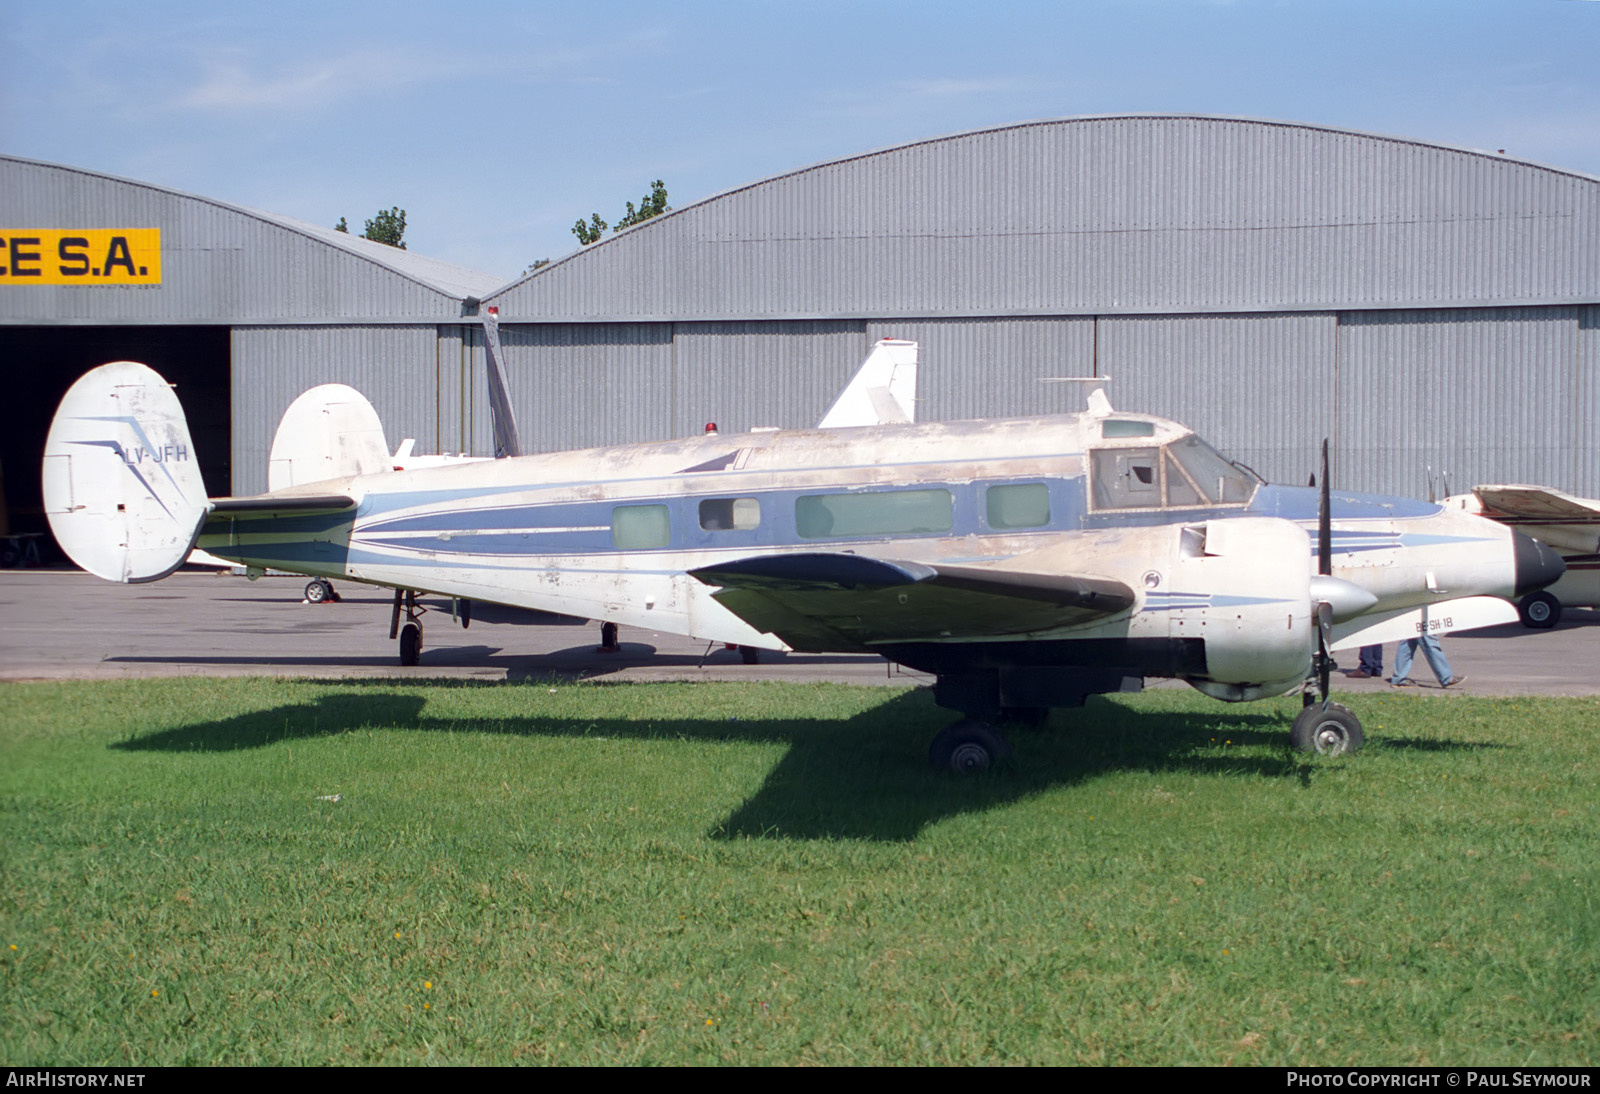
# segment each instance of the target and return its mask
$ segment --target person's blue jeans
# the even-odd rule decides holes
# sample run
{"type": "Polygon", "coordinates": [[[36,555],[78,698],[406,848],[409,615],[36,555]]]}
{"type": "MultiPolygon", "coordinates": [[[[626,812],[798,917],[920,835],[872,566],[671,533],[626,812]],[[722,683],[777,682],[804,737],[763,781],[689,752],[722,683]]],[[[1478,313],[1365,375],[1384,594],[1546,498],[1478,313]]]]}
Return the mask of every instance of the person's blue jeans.
{"type": "Polygon", "coordinates": [[[1431,635],[1424,635],[1417,638],[1403,641],[1398,645],[1395,667],[1395,674],[1391,682],[1397,682],[1408,678],[1416,650],[1420,643],[1425,658],[1441,685],[1453,678],[1452,669],[1437,639],[1431,635]]]}
{"type": "Polygon", "coordinates": [[[1359,647],[1359,669],[1374,677],[1381,676],[1383,671],[1383,646],[1378,644],[1359,647]]]}

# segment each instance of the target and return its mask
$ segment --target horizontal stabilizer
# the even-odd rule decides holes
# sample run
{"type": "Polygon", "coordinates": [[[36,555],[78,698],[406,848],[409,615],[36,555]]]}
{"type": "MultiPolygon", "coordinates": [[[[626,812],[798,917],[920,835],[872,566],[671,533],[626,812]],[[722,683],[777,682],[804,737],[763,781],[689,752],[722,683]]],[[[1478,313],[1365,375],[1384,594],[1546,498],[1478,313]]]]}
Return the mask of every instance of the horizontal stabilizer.
{"type": "Polygon", "coordinates": [[[357,502],[345,495],[296,495],[277,496],[269,494],[256,496],[216,498],[211,501],[211,511],[213,515],[225,515],[233,513],[261,516],[280,514],[301,514],[311,512],[335,512],[353,508],[357,502]]]}
{"type": "Polygon", "coordinates": [[[124,361],[103,365],[82,376],[66,393],[48,431],[43,464],[43,493],[47,517],[57,542],[75,563],[101,578],[123,582],[154,581],[171,573],[184,561],[194,543],[209,506],[183,410],[170,384],[144,364],[124,361]]]}
{"type": "Polygon", "coordinates": [[[984,568],[877,559],[839,552],[757,556],[691,571],[692,577],[720,589],[713,598],[756,628],[775,635],[796,649],[837,648],[840,641],[867,649],[879,643],[1027,634],[1076,625],[1126,610],[1135,602],[1132,591],[1117,581],[1073,575],[1025,573],[984,568]]]}

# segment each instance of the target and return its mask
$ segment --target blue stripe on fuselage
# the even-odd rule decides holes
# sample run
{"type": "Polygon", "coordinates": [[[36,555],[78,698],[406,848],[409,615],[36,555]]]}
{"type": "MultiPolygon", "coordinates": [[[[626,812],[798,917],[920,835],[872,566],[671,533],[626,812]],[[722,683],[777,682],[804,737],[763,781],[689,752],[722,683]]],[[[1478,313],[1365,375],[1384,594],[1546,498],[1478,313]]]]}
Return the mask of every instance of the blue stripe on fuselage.
{"type": "Polygon", "coordinates": [[[1027,476],[974,482],[918,482],[896,487],[846,486],[710,491],[690,495],[557,501],[438,510],[422,514],[402,512],[374,519],[358,518],[353,539],[370,547],[444,555],[536,556],[601,554],[617,551],[611,536],[612,511],[622,506],[659,505],[667,507],[672,539],[661,549],[682,550],[751,549],[991,535],[1036,536],[1077,529],[1083,526],[1083,478],[1027,476]],[[798,498],[827,493],[872,494],[931,489],[949,490],[952,499],[951,528],[925,532],[800,538],[796,525],[795,509],[798,498]],[[987,524],[985,491],[988,487],[1043,482],[1049,490],[1051,523],[1038,528],[994,529],[987,524]],[[762,506],[758,526],[750,529],[708,529],[701,527],[699,506],[704,500],[754,497],[762,506]]]}

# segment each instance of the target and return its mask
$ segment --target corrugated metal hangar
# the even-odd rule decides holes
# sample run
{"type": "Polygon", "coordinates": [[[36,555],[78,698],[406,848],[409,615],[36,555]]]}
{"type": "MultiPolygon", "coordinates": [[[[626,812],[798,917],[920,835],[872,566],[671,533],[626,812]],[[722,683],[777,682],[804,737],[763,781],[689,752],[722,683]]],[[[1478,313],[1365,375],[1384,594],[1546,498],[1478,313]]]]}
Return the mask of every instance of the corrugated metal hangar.
{"type": "Polygon", "coordinates": [[[490,449],[478,303],[495,305],[525,446],[552,449],[697,433],[708,419],[729,428],[811,425],[878,337],[921,342],[921,419],[1078,410],[1084,385],[1043,383],[1043,377],[1102,375],[1115,405],[1175,417],[1273,480],[1305,481],[1321,436],[1333,437],[1339,487],[1426,496],[1429,467],[1458,490],[1480,481],[1534,481],[1594,497],[1600,487],[1600,179],[1485,153],[1306,125],[1188,116],[1122,116],[1029,123],[938,138],[801,169],[675,210],[552,263],[511,284],[328,230],[140,183],[18,159],[0,157],[0,344],[35,429],[1,449],[15,528],[35,522],[37,457],[54,402],[79,373],[110,358],[142,359],[179,384],[213,493],[260,491],[276,420],[297,393],[318,382],[345,381],[370,395],[393,441],[412,435],[423,452],[490,449]]]}

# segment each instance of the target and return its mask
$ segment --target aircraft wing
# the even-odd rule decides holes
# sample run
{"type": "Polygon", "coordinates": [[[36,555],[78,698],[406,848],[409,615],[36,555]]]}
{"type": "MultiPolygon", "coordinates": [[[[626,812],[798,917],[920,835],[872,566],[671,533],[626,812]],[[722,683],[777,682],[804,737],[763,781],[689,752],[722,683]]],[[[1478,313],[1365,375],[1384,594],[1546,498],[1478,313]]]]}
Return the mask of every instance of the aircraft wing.
{"type": "Polygon", "coordinates": [[[1515,521],[1546,524],[1565,523],[1600,523],[1600,500],[1578,498],[1548,487],[1529,485],[1479,485],[1473,489],[1484,507],[1486,516],[1511,518],[1515,521]]]}
{"type": "Polygon", "coordinates": [[[753,627],[775,635],[796,650],[838,649],[842,641],[865,649],[877,643],[1020,635],[1088,622],[1130,608],[1135,600],[1133,591],[1119,581],[1079,575],[1032,573],[882,559],[842,553],[801,553],[757,556],[689,571],[700,582],[720,589],[712,597],[753,627]]]}
{"type": "Polygon", "coordinates": [[[1545,486],[1515,484],[1511,485],[1482,485],[1475,487],[1474,494],[1485,516],[1539,539],[1566,556],[1590,556],[1600,551],[1600,500],[1579,498],[1545,486]]]}

